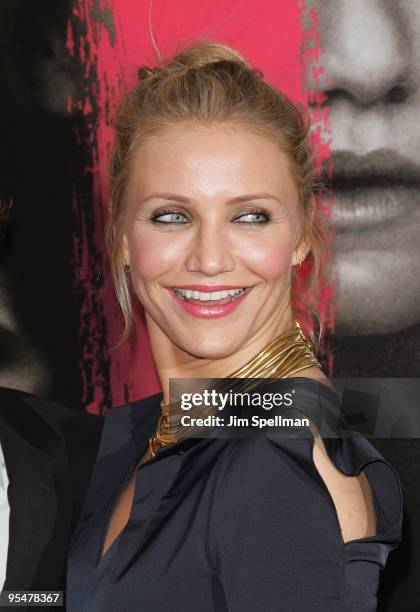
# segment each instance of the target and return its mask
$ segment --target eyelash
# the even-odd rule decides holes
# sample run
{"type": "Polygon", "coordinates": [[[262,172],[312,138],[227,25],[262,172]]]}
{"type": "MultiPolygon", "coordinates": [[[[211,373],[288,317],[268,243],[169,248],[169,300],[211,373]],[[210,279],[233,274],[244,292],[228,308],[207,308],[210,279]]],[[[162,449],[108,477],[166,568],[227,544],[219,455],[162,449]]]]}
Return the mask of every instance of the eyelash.
{"type": "MultiPolygon", "coordinates": [[[[158,217],[164,216],[169,214],[180,215],[185,216],[183,212],[175,209],[169,209],[157,213],[153,213],[150,218],[153,223],[157,223],[169,225],[173,225],[180,224],[178,225],[186,224],[186,222],[177,222],[173,223],[169,221],[160,221],[158,217]]],[[[256,209],[250,209],[240,215],[237,219],[251,214],[264,216],[266,220],[260,221],[243,222],[246,224],[251,225],[266,224],[271,220],[272,216],[269,212],[264,210],[254,208],[256,209]]]]}

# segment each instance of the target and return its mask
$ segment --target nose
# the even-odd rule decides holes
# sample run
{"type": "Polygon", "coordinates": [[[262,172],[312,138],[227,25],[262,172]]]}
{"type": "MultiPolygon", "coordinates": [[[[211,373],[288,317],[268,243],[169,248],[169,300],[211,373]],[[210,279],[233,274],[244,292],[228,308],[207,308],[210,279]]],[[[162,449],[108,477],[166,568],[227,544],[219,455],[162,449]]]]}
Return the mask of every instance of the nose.
{"type": "Polygon", "coordinates": [[[190,272],[198,273],[209,277],[221,275],[222,273],[231,272],[235,266],[235,259],[232,252],[231,243],[227,231],[217,223],[208,220],[202,224],[192,238],[190,249],[186,262],[186,269],[190,272]]]}
{"type": "Polygon", "coordinates": [[[319,28],[321,71],[308,70],[309,90],[326,94],[328,105],[350,105],[362,107],[373,103],[392,104],[403,102],[410,92],[409,76],[410,56],[410,44],[404,22],[403,8],[398,8],[400,4],[387,0],[318,0],[315,6],[319,28]]]}

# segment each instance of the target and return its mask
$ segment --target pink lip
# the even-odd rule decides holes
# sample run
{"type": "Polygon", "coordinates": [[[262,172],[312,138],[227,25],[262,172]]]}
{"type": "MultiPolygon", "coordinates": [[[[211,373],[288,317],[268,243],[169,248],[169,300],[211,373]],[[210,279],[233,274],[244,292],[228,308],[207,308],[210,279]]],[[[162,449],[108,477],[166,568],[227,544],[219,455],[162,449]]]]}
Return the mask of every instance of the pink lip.
{"type": "MultiPolygon", "coordinates": [[[[231,314],[244,299],[245,299],[252,289],[252,287],[245,288],[245,293],[239,298],[232,302],[223,305],[215,304],[214,306],[210,305],[205,305],[193,304],[185,301],[178,297],[172,289],[169,290],[171,294],[187,313],[201,319],[209,319],[222,317],[231,314]]],[[[194,286],[182,287],[185,288],[200,287],[196,285],[194,286]]],[[[241,288],[239,287],[228,287],[231,288],[241,288]]]]}

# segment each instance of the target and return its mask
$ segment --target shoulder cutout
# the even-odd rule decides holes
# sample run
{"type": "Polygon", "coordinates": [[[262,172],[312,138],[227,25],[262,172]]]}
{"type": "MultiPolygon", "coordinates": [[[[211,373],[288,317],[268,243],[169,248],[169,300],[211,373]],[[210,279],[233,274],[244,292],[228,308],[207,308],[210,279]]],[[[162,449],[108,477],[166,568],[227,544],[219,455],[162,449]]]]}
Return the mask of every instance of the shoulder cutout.
{"type": "Polygon", "coordinates": [[[312,459],[314,464],[330,495],[336,510],[343,543],[376,535],[376,517],[372,491],[366,475],[363,470],[356,476],[348,476],[344,474],[333,464],[328,455],[321,437],[317,431],[314,425],[310,425],[311,430],[314,435],[314,439],[312,459]]]}

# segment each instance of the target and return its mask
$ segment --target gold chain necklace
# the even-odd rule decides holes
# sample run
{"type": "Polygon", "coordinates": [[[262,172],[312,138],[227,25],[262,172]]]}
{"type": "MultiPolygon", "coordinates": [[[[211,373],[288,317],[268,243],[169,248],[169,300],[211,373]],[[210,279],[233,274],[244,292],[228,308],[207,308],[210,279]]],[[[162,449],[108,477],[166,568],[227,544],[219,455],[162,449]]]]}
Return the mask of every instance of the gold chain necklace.
{"type": "MultiPolygon", "coordinates": [[[[293,329],[278,336],[245,365],[225,378],[287,378],[306,368],[313,366],[322,367],[314,355],[313,344],[306,339],[297,320],[293,320],[293,329]]],[[[156,431],[150,439],[146,460],[153,459],[160,447],[172,444],[183,438],[187,427],[175,426],[169,422],[170,414],[170,404],[165,403],[161,400],[161,412],[156,431]],[[171,433],[175,430],[181,429],[181,434],[171,433]]]]}

